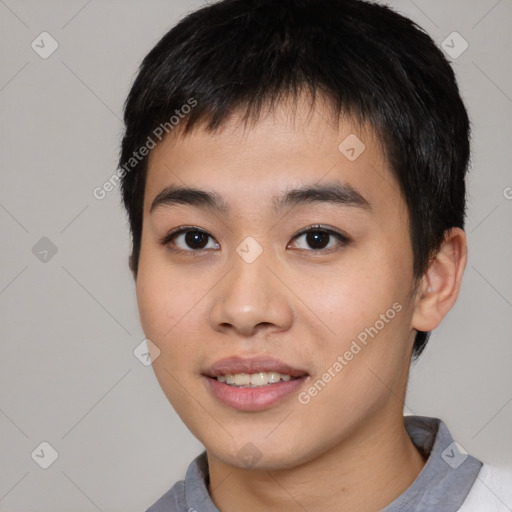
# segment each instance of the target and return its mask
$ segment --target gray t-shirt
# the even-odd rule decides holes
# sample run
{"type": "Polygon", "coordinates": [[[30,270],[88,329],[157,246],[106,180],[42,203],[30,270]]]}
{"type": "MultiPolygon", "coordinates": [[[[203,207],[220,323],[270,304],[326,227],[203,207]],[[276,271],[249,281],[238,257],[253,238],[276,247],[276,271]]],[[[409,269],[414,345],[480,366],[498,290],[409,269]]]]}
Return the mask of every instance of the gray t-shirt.
{"type": "MultiPolygon", "coordinates": [[[[423,469],[409,488],[385,508],[381,512],[454,512],[458,510],[471,488],[482,465],[480,461],[460,450],[454,441],[446,425],[440,419],[417,416],[404,416],[405,427],[413,443],[428,459],[423,469]]],[[[178,482],[145,512],[219,512],[209,496],[208,489],[209,478],[206,452],[202,452],[189,466],[184,481],[178,482]]]]}

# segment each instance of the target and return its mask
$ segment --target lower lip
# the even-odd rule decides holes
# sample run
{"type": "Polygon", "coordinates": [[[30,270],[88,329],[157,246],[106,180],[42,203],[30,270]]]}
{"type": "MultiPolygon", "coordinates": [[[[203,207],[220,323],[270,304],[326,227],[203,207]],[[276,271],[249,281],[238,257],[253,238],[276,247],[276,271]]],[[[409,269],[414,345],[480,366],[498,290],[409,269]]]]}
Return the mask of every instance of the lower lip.
{"type": "Polygon", "coordinates": [[[205,377],[208,387],[216,398],[226,405],[241,411],[257,411],[266,409],[277,404],[291,394],[298,391],[305,381],[306,376],[259,387],[237,387],[228,385],[220,382],[215,378],[205,377]]]}

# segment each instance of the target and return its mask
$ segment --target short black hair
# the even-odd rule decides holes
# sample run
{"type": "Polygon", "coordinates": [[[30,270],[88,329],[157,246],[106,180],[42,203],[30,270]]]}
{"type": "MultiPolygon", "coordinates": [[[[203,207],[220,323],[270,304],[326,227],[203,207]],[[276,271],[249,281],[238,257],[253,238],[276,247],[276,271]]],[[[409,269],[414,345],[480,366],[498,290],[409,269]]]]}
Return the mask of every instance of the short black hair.
{"type": "MultiPolygon", "coordinates": [[[[465,208],[465,178],[470,154],[470,127],[467,113],[460,95],[453,70],[441,51],[427,34],[411,20],[382,5],[360,0],[224,0],[203,7],[185,17],[162,38],[144,59],[125,103],[124,115],[125,129],[119,160],[123,201],[128,213],[132,237],[132,269],[136,275],[140,251],[147,156],[135,161],[132,156],[151,139],[156,127],[170,126],[169,120],[193,99],[194,106],[180,123],[179,129],[187,133],[200,123],[209,131],[220,127],[234,111],[245,112],[244,119],[256,119],[264,106],[274,105],[285,97],[296,97],[304,91],[326,98],[337,116],[346,115],[371,127],[378,137],[408,207],[415,278],[421,278],[442,242],[447,229],[464,226],[465,208]]],[[[430,332],[417,332],[413,355],[418,356],[426,346],[430,332]]]]}

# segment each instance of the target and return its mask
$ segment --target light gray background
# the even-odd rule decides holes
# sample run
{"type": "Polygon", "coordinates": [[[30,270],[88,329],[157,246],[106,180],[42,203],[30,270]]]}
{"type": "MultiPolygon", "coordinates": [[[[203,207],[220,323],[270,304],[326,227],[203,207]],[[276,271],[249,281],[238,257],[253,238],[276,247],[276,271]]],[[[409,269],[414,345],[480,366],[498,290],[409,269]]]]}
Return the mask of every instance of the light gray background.
{"type": "MultiPolygon", "coordinates": [[[[196,0],[110,1],[72,1],[0,0],[1,69],[0,73],[1,161],[0,218],[2,237],[0,276],[1,342],[0,407],[0,511],[76,511],[134,512],[144,510],[180,478],[201,446],[188,432],[163,396],[150,367],[143,366],[132,353],[144,337],[139,324],[133,282],[127,266],[129,243],[127,224],[117,189],[100,202],[91,193],[114,173],[122,129],[122,106],[142,57],[181,16],[203,3],[196,0]],[[32,460],[31,453],[44,440],[58,450],[59,458],[45,471],[32,460]],[[60,46],[48,59],[42,59],[30,46],[42,31],[48,31],[60,46]],[[57,254],[43,264],[32,252],[33,245],[46,236],[59,248],[57,254]]],[[[512,271],[512,198],[511,147],[512,135],[511,0],[459,0],[455,1],[399,0],[389,3],[424,27],[439,45],[453,31],[460,32],[470,47],[453,62],[473,124],[473,160],[469,183],[469,260],[459,301],[430,341],[429,348],[413,367],[406,406],[412,413],[443,417],[460,445],[479,458],[495,465],[512,465],[512,271]]]]}

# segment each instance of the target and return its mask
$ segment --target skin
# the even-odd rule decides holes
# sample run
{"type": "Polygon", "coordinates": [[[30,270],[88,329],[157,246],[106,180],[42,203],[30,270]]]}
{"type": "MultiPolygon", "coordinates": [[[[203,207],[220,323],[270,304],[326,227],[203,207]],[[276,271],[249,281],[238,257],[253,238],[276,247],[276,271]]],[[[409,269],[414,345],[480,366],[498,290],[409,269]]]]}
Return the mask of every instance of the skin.
{"type": "Polygon", "coordinates": [[[413,260],[407,208],[374,133],[347,118],[334,125],[329,119],[328,107],[318,99],[313,110],[303,96],[296,104],[287,100],[262,115],[256,123],[245,127],[236,114],[215,133],[196,127],[190,134],[172,133],[150,153],[144,203],[142,242],[136,286],[141,324],[146,335],[161,351],[152,365],[162,390],[189,429],[206,447],[210,474],[210,495],[220,511],[378,511],[408,489],[425,464],[403,427],[403,408],[415,330],[433,330],[455,302],[466,261],[466,242],[463,230],[452,229],[424,276],[418,282],[413,275],[413,260]],[[305,406],[295,393],[268,409],[255,412],[238,411],[216,400],[205,384],[204,371],[217,360],[231,356],[271,355],[293,367],[306,369],[309,376],[300,391],[308,390],[349,347],[360,332],[371,326],[397,302],[403,307],[367,345],[305,406]],[[331,182],[349,184],[366,199],[372,208],[312,202],[274,212],[271,198],[291,187],[331,182]],[[229,215],[190,205],[162,205],[149,212],[154,198],[168,185],[192,186],[217,193],[231,207],[229,215]],[[160,242],[170,230],[184,225],[200,227],[211,236],[203,252],[194,251],[181,236],[164,245],[160,242]],[[348,236],[349,242],[342,244],[332,235],[324,252],[312,247],[300,231],[318,223],[348,236]],[[337,148],[349,134],[355,134],[367,147],[352,163],[337,148]],[[262,247],[263,253],[249,265],[235,249],[249,235],[262,247]],[[260,454],[249,468],[237,454],[250,441],[260,454]]]}

